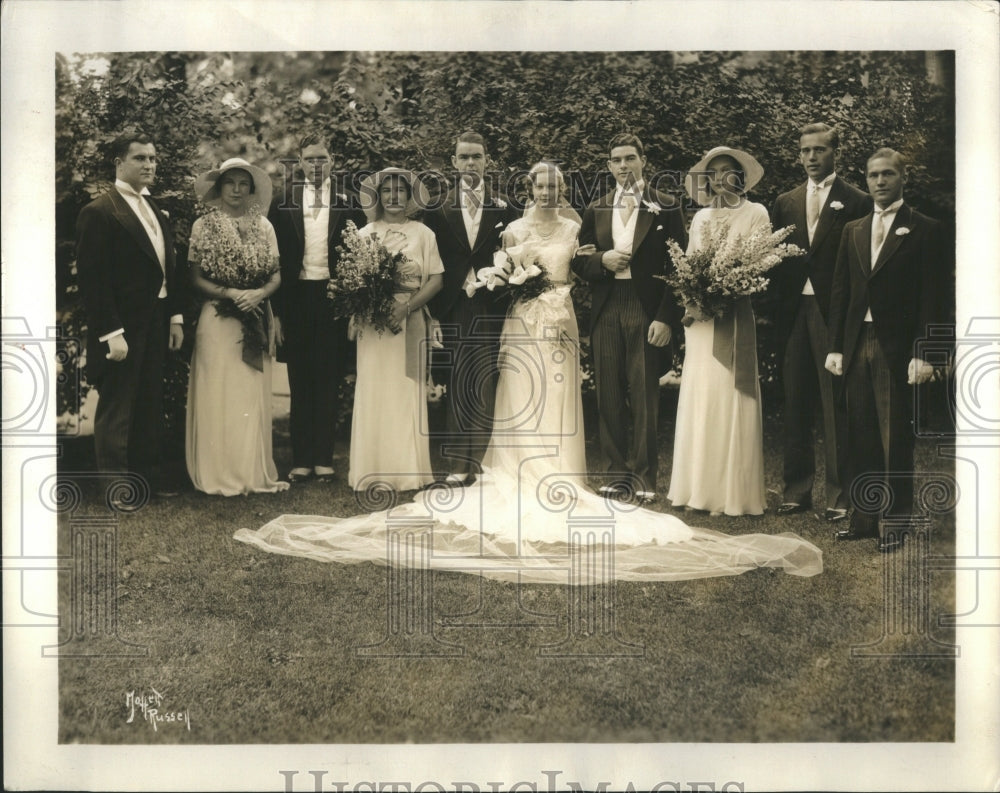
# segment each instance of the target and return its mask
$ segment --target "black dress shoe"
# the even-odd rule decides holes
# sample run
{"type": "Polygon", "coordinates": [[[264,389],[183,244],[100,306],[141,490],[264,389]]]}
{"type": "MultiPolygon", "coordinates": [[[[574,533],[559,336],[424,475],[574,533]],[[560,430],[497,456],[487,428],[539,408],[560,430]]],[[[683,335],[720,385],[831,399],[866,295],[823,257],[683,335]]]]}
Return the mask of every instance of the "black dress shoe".
{"type": "Polygon", "coordinates": [[[825,520],[831,522],[838,522],[847,519],[848,515],[848,510],[844,508],[826,508],[824,515],[825,520]]]}
{"type": "Polygon", "coordinates": [[[301,483],[306,481],[312,477],[312,471],[305,473],[290,472],[287,476],[287,480],[291,483],[301,483]]]}
{"type": "Polygon", "coordinates": [[[859,540],[869,538],[873,536],[872,534],[858,531],[852,528],[848,528],[834,531],[833,536],[834,540],[838,542],[859,540]]]}
{"type": "Polygon", "coordinates": [[[784,502],[776,510],[777,515],[788,515],[806,511],[811,508],[811,504],[803,504],[795,502],[784,502]]]}

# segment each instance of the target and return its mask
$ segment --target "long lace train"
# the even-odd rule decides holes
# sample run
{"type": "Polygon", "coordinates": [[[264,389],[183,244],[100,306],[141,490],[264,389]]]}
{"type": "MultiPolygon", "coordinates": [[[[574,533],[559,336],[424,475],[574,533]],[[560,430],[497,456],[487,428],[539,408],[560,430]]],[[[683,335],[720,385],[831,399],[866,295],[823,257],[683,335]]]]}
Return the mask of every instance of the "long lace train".
{"type": "Polygon", "coordinates": [[[431,487],[417,494],[412,503],[392,504],[395,494],[379,489],[368,492],[368,498],[386,500],[368,505],[388,507],[348,518],[283,514],[256,531],[241,528],[234,538],[271,552],[347,564],[366,562],[478,574],[494,579],[549,584],[592,584],[610,580],[670,581],[739,574],[758,567],[774,567],[796,576],[813,576],[823,571],[821,550],[792,533],[733,535],[688,526],[673,516],[603,498],[584,488],[579,478],[556,473],[536,481],[527,477],[521,486],[513,476],[486,468],[475,484],[467,488],[431,487]]]}

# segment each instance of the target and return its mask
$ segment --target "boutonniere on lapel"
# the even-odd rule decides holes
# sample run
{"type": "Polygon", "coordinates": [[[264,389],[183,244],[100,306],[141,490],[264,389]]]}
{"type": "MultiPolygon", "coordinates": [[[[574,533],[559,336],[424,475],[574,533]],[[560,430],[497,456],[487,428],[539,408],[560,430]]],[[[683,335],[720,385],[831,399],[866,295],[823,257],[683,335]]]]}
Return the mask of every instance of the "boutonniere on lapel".
{"type": "Polygon", "coordinates": [[[832,201],[829,205],[831,209],[835,211],[839,211],[844,208],[844,204],[839,201],[832,201]]]}
{"type": "Polygon", "coordinates": [[[507,202],[500,198],[494,198],[493,203],[497,208],[504,209],[508,208],[507,202]]]}
{"type": "Polygon", "coordinates": [[[897,236],[904,236],[910,233],[910,229],[907,227],[900,227],[895,232],[897,236]]]}
{"type": "Polygon", "coordinates": [[[342,193],[337,193],[336,196],[338,200],[344,203],[348,203],[348,198],[346,194],[342,193]]]}
{"type": "Polygon", "coordinates": [[[645,208],[651,212],[658,213],[662,211],[662,208],[657,202],[646,199],[643,199],[642,203],[645,208]]]}

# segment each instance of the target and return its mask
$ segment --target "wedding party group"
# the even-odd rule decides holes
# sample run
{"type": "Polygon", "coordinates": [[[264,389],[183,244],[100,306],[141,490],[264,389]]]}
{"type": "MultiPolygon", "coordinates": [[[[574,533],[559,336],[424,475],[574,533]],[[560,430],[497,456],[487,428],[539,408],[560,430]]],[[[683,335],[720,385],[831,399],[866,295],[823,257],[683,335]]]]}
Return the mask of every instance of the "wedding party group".
{"type": "MultiPolygon", "coordinates": [[[[187,402],[186,465],[195,489],[219,496],[278,491],[311,479],[333,481],[334,433],[349,344],[357,345],[347,484],[356,491],[415,491],[412,501],[355,516],[284,516],[235,537],[269,551],[343,562],[385,558],[387,533],[405,517],[432,531],[432,566],[559,581],[571,556],[600,545],[614,549],[614,577],[661,580],[732,574],[763,565],[811,576],[823,570],[820,549],[792,533],[731,536],[698,528],[656,508],[661,497],[688,516],[765,514],[763,428],[752,295],[768,290],[778,299],[784,396],[784,490],[777,515],[813,510],[819,414],[825,470],[822,513],[839,541],[870,540],[884,553],[906,542],[913,499],[914,390],[936,373],[916,352],[929,324],[941,320],[948,251],[940,224],[904,203],[908,163],[894,149],[880,148],[866,160],[867,194],[837,175],[841,144],[836,128],[818,122],[801,128],[796,143],[806,180],[781,194],[770,210],[746,197],[765,173],[751,152],[716,146],[685,169],[684,192],[699,208],[688,226],[681,200],[649,184],[644,146],[637,134],[619,133],[607,144],[607,165],[616,185],[578,214],[567,203],[564,173],[544,160],[527,169],[531,195],[522,213],[485,179],[490,150],[483,135],[465,131],[454,141],[455,184],[435,202],[420,175],[392,166],[365,177],[357,195],[335,192],[329,147],[321,135],[308,134],[298,143],[298,172],[275,197],[266,171],[238,157],[194,178],[194,189],[206,212],[192,224],[188,258],[191,285],[205,299],[196,326],[187,402]],[[683,336],[684,354],[668,486],[660,488],[658,432],[663,349],[683,336]],[[570,289],[577,280],[587,285],[600,460],[587,461],[580,367],[580,334],[570,289]],[[271,366],[275,358],[288,364],[292,469],[281,479],[272,455],[271,366]],[[431,368],[447,394],[444,432],[428,429],[427,384],[431,368]],[[857,481],[879,481],[889,497],[876,509],[855,494],[857,481]],[[431,443],[446,470],[434,475],[431,443]]],[[[83,209],[78,221],[78,273],[88,321],[88,378],[100,393],[95,423],[96,459],[101,470],[137,472],[156,484],[165,354],[183,344],[182,294],[169,219],[150,195],[158,164],[155,141],[135,132],[114,142],[115,187],[83,209]]]]}

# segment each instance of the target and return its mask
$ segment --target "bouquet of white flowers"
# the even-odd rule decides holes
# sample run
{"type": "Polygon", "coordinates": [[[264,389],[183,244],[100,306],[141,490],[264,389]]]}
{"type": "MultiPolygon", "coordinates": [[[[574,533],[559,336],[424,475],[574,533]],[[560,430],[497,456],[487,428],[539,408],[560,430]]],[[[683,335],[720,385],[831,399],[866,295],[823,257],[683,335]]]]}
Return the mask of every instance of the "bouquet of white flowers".
{"type": "MultiPolygon", "coordinates": [[[[260,221],[260,211],[254,206],[234,223],[217,209],[213,209],[202,218],[202,233],[192,245],[189,257],[198,263],[199,268],[206,278],[221,286],[242,290],[259,289],[266,285],[278,266],[276,258],[272,255],[267,235],[260,221]]],[[[246,357],[257,361],[268,347],[268,329],[265,324],[266,310],[261,306],[250,312],[241,311],[231,299],[220,299],[215,302],[217,316],[240,320],[243,330],[242,342],[246,357]]]]}
{"type": "Polygon", "coordinates": [[[480,269],[476,273],[476,280],[467,282],[466,290],[470,297],[478,289],[485,288],[491,292],[501,286],[506,286],[506,293],[510,298],[512,304],[537,298],[553,286],[537,255],[527,243],[494,252],[494,262],[492,266],[480,269]]]}
{"type": "MultiPolygon", "coordinates": [[[[769,226],[762,226],[747,237],[737,236],[730,240],[728,222],[719,222],[710,227],[703,247],[688,256],[674,239],[668,240],[667,245],[674,264],[674,272],[669,276],[657,276],[669,284],[685,306],[694,307],[706,320],[721,316],[736,299],[764,291],[769,281],[766,273],[786,257],[802,255],[806,252],[794,245],[782,242],[795,228],[791,225],[773,232],[769,226]]],[[[696,319],[689,312],[682,321],[688,326],[696,319]]]]}
{"type": "Polygon", "coordinates": [[[334,314],[338,317],[353,317],[357,320],[372,325],[380,335],[387,329],[395,333],[401,329],[392,325],[392,314],[397,302],[394,296],[400,289],[401,279],[400,268],[408,259],[402,252],[391,253],[377,235],[361,236],[354,222],[348,221],[342,238],[343,244],[338,247],[339,260],[336,272],[330,279],[327,288],[327,296],[332,301],[334,314]]]}

